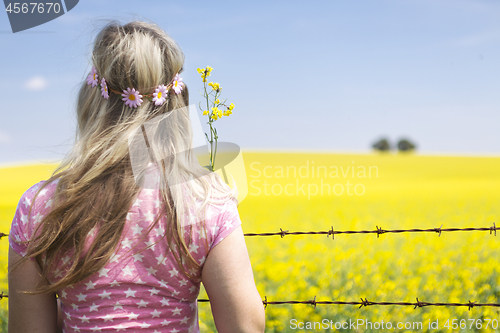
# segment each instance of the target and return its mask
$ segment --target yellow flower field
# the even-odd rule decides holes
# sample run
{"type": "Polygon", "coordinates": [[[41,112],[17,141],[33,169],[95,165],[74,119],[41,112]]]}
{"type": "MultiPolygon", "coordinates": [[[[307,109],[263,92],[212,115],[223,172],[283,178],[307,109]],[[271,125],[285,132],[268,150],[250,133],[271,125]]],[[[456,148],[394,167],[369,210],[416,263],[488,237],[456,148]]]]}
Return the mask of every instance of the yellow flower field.
{"type": "MultiPolygon", "coordinates": [[[[238,207],[245,232],[307,231],[348,230],[375,230],[377,225],[383,229],[473,227],[500,227],[500,158],[425,156],[405,154],[341,155],[244,152],[249,194],[238,207]]],[[[357,301],[361,298],[378,302],[415,302],[417,297],[421,302],[500,303],[500,264],[500,231],[496,237],[488,231],[459,231],[455,232],[431,233],[371,234],[336,235],[334,239],[321,235],[246,237],[258,289],[262,297],[267,296],[268,301],[293,300],[312,300],[357,301]]],[[[266,310],[267,332],[294,332],[311,327],[310,331],[334,331],[336,324],[355,323],[348,331],[379,331],[390,323],[393,331],[419,331],[446,332],[457,331],[465,325],[469,331],[478,331],[481,324],[484,331],[500,331],[500,308],[493,307],[437,307],[389,306],[373,305],[360,308],[354,305],[269,305],[266,310]]],[[[37,181],[47,178],[54,165],[0,169],[0,232],[7,233],[19,198],[26,189],[37,181]]],[[[209,304],[200,302],[200,326],[203,332],[214,331],[209,304]]],[[[6,236],[0,240],[0,276],[6,276],[8,241],[6,236]]],[[[5,328],[7,302],[5,298],[0,303],[5,328]]],[[[7,291],[7,282],[5,278],[0,286],[0,291],[7,291]]],[[[207,298],[203,291],[199,298],[207,298]]]]}

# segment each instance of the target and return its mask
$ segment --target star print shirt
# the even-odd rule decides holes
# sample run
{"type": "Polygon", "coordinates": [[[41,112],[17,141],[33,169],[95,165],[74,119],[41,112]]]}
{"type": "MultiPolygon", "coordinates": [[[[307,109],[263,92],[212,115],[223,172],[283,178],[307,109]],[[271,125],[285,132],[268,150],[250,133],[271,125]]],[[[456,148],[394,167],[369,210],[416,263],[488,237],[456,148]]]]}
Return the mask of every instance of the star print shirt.
{"type": "MultiPolygon", "coordinates": [[[[150,333],[167,332],[199,332],[197,308],[197,298],[200,288],[201,268],[195,272],[197,278],[195,282],[186,277],[170,252],[164,256],[167,251],[166,239],[159,240],[164,233],[166,218],[162,218],[145,238],[141,239],[158,212],[160,196],[159,191],[142,189],[128,213],[119,247],[107,264],[100,271],[77,283],[56,292],[61,301],[64,332],[110,332],[121,331],[150,333]],[[125,253],[136,245],[132,252],[125,253]]],[[[200,223],[193,224],[192,241],[189,246],[190,253],[202,265],[211,249],[241,225],[240,219],[236,204],[232,199],[223,204],[210,204],[207,210],[204,229],[200,223]]],[[[10,245],[15,252],[22,256],[26,254],[27,244],[18,242],[29,240],[33,234],[36,226],[50,210],[57,182],[53,182],[43,189],[33,203],[34,195],[43,182],[39,182],[26,191],[21,197],[12,223],[9,238],[10,245]],[[31,215],[28,216],[29,210],[33,204],[31,215]]],[[[49,274],[49,281],[53,282],[62,275],[63,270],[59,268],[49,274]]],[[[58,261],[64,265],[69,263],[70,258],[67,253],[58,261]]]]}

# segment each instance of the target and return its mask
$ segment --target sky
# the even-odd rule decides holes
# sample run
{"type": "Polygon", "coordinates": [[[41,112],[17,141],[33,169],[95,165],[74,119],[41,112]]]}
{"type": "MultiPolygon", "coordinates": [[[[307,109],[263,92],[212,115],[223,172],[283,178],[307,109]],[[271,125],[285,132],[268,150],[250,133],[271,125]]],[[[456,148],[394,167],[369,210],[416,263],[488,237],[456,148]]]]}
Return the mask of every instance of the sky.
{"type": "Polygon", "coordinates": [[[0,14],[0,90],[2,94],[0,106],[0,164],[61,160],[75,141],[75,106],[78,89],[91,69],[90,56],[93,37],[110,18],[125,23],[135,19],[155,22],[176,40],[185,54],[183,78],[190,90],[191,103],[197,105],[202,99],[198,92],[203,86],[197,67],[213,66],[211,80],[221,83],[222,97],[235,104],[232,115],[216,122],[219,140],[235,143],[245,150],[314,151],[369,153],[373,142],[385,136],[394,144],[403,137],[415,142],[419,154],[483,155],[500,156],[500,2],[493,0],[438,0],[264,1],[174,1],[82,0],[69,12],[59,18],[23,32],[12,34],[6,12],[0,14]]]}

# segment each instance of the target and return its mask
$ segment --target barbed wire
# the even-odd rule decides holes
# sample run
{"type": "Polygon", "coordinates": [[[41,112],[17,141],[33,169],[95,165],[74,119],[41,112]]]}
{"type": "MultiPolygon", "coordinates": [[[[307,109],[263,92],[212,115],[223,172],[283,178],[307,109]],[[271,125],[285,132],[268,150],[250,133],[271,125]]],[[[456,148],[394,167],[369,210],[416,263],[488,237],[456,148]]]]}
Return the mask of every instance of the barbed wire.
{"type": "Polygon", "coordinates": [[[444,226],[442,224],[440,228],[418,229],[389,229],[385,230],[380,227],[376,226],[376,230],[353,230],[335,231],[332,226],[330,230],[326,231],[294,231],[284,230],[280,227],[280,232],[260,233],[245,233],[244,236],[278,236],[278,234],[282,238],[287,235],[327,235],[327,237],[332,236],[332,239],[334,239],[335,234],[365,234],[376,233],[378,238],[380,234],[387,233],[394,233],[417,232],[435,232],[441,235],[441,232],[466,231],[490,231],[490,235],[494,232],[495,237],[496,235],[496,231],[500,229],[500,227],[496,227],[494,222],[492,227],[470,228],[441,228],[444,226]]]}
{"type": "MultiPolygon", "coordinates": [[[[359,307],[374,305],[390,305],[413,306],[415,310],[417,307],[434,306],[467,306],[469,311],[474,307],[490,306],[493,307],[500,307],[500,303],[480,303],[468,301],[468,303],[432,303],[419,301],[417,297],[415,302],[377,302],[369,301],[360,297],[361,301],[316,301],[316,295],[313,300],[303,301],[268,301],[266,295],[262,302],[265,308],[269,305],[275,305],[290,304],[294,305],[301,304],[309,304],[314,306],[315,309],[317,305],[360,305],[359,307]]],[[[4,298],[8,298],[8,296],[2,292],[0,294],[0,300],[4,298]]],[[[210,299],[198,299],[197,302],[210,302],[210,299]]]]}
{"type": "MultiPolygon", "coordinates": [[[[360,305],[359,308],[364,306],[377,305],[393,305],[410,306],[414,306],[414,310],[418,307],[433,306],[465,306],[470,310],[474,307],[482,307],[486,306],[495,307],[500,307],[500,303],[480,303],[468,301],[468,303],[437,303],[425,302],[419,301],[417,297],[415,302],[373,302],[366,299],[361,298],[360,297],[361,301],[316,301],[316,295],[313,300],[303,301],[268,301],[266,295],[263,301],[264,307],[267,307],[267,305],[273,305],[290,304],[294,305],[299,304],[309,304],[314,306],[315,309],[317,305],[360,305]]],[[[209,302],[209,299],[198,299],[198,302],[209,302]]]]}
{"type": "MultiPolygon", "coordinates": [[[[442,232],[467,231],[490,231],[490,234],[494,233],[496,237],[496,230],[500,230],[500,227],[496,227],[494,222],[492,227],[466,228],[442,228],[443,224],[438,228],[420,229],[416,228],[410,229],[383,229],[377,226],[375,230],[351,230],[335,231],[332,225],[329,231],[295,231],[283,230],[281,227],[279,232],[257,233],[245,233],[244,236],[281,236],[281,238],[287,235],[327,235],[327,237],[332,236],[333,240],[336,234],[369,234],[373,233],[377,234],[377,239],[380,234],[389,233],[424,232],[434,232],[439,234],[439,237],[442,232]]],[[[4,233],[0,233],[0,239],[9,235],[4,233]]]]}

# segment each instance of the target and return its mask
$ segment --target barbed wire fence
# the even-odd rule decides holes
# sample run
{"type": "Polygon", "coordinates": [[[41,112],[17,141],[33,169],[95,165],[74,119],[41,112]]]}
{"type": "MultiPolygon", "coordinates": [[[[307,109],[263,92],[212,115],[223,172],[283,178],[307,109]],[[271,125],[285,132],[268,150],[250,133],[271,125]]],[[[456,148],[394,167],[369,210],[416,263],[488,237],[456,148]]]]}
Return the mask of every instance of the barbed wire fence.
{"type": "MultiPolygon", "coordinates": [[[[375,230],[343,230],[335,231],[333,227],[326,231],[291,231],[280,228],[280,232],[256,233],[245,233],[244,236],[249,237],[258,236],[262,237],[275,236],[279,236],[283,238],[288,235],[323,235],[332,236],[333,241],[336,234],[377,234],[378,239],[380,234],[389,233],[415,233],[426,232],[437,233],[440,237],[442,232],[473,231],[488,231],[496,237],[496,231],[500,229],[494,222],[492,227],[470,228],[442,228],[443,224],[438,228],[434,228],[422,229],[418,228],[410,229],[383,229],[377,225],[375,230]]],[[[470,300],[466,303],[437,303],[423,302],[416,298],[416,302],[376,302],[361,298],[361,301],[330,301],[332,300],[317,301],[315,295],[312,300],[300,301],[296,300],[286,301],[268,301],[267,296],[262,300],[265,309],[269,305],[277,305],[288,304],[295,305],[299,304],[312,305],[315,309],[317,305],[359,305],[359,308],[375,305],[390,306],[398,305],[399,306],[413,306],[415,310],[417,307],[436,306],[443,306],[466,307],[470,310],[474,307],[500,307],[500,303],[477,303],[477,301],[471,302],[470,300]]],[[[0,300],[9,297],[3,291],[0,294],[0,300]]],[[[209,302],[209,299],[198,299],[197,301],[202,303],[209,302]]],[[[9,235],[4,233],[0,233],[0,240],[9,235]]]]}

